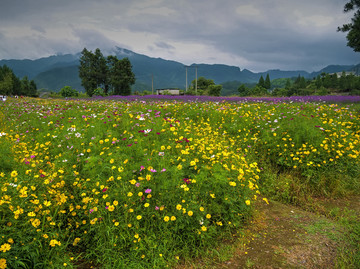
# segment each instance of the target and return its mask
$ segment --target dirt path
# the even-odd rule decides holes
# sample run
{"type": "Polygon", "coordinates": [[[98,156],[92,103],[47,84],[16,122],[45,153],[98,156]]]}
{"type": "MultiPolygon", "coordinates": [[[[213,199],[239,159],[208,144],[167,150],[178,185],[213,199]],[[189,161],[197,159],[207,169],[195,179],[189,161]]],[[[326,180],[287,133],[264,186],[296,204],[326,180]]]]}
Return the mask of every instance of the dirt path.
{"type": "Polygon", "coordinates": [[[257,212],[257,216],[253,224],[253,228],[248,231],[250,236],[246,245],[235,257],[226,264],[223,268],[332,268],[334,265],[334,259],[336,256],[336,243],[331,239],[333,234],[335,237],[340,231],[335,223],[327,219],[294,207],[272,202],[269,206],[263,207],[257,212]]]}
{"type": "Polygon", "coordinates": [[[315,202],[317,208],[316,213],[309,212],[293,206],[271,201],[269,205],[264,204],[258,205],[253,222],[248,225],[248,229],[245,233],[245,237],[240,239],[233,249],[237,249],[232,254],[231,258],[220,257],[219,260],[203,261],[196,265],[192,264],[190,268],[220,268],[224,269],[251,268],[264,268],[268,269],[277,268],[334,268],[339,248],[346,248],[346,239],[344,236],[347,231],[345,226],[340,224],[336,219],[341,217],[349,213],[355,216],[359,217],[360,207],[360,197],[354,197],[347,200],[319,200],[315,202]]]}

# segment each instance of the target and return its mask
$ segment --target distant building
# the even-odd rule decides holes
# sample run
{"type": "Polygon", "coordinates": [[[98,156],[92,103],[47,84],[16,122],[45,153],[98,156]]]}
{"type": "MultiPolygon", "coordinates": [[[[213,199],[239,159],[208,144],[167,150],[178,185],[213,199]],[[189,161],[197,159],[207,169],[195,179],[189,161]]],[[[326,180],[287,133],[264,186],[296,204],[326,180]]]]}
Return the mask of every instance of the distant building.
{"type": "Polygon", "coordinates": [[[353,71],[345,71],[347,72],[338,72],[330,74],[331,75],[336,74],[338,79],[339,78],[343,75],[343,73],[346,75],[344,76],[353,75],[355,76],[357,74],[353,71]]]}
{"type": "Polygon", "coordinates": [[[179,89],[171,88],[166,88],[164,89],[156,89],[156,95],[180,95],[180,91],[179,89]]]}

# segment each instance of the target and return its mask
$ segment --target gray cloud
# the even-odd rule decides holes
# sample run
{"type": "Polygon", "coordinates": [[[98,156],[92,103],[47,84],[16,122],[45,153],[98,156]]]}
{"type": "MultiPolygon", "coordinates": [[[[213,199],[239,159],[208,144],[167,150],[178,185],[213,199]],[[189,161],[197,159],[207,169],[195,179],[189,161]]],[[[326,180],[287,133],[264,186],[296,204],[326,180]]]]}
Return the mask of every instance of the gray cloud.
{"type": "Polygon", "coordinates": [[[170,50],[175,49],[173,46],[165,42],[159,41],[161,42],[156,42],[155,44],[158,48],[163,49],[170,50]]]}
{"type": "Polygon", "coordinates": [[[310,71],[321,68],[329,64],[356,64],[360,62],[359,55],[346,46],[345,34],[336,32],[337,27],[349,21],[352,14],[344,15],[342,11],[345,0],[229,0],[225,1],[207,0],[190,1],[146,0],[133,1],[117,0],[98,1],[94,0],[65,0],[61,1],[49,0],[4,0],[1,5],[0,16],[0,58],[31,58],[45,56],[61,51],[65,53],[79,52],[85,47],[92,49],[98,48],[107,49],[116,46],[125,47],[150,56],[180,61],[187,64],[194,62],[224,63],[256,71],[262,71],[275,68],[286,69],[304,69],[310,71]]]}

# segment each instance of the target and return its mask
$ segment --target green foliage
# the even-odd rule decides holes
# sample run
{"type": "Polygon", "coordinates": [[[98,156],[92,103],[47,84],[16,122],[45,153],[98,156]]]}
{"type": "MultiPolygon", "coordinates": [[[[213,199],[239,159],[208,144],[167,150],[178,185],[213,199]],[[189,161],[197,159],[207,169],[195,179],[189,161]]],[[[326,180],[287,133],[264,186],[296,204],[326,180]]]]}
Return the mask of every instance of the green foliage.
{"type": "Polygon", "coordinates": [[[130,62],[128,58],[123,58],[121,61],[114,56],[108,56],[107,60],[109,67],[109,81],[111,88],[112,94],[119,95],[131,95],[131,87],[135,82],[135,76],[132,71],[132,67],[130,62]]]}
{"type": "Polygon", "coordinates": [[[13,151],[15,163],[0,172],[0,186],[3,192],[0,198],[0,247],[6,242],[11,242],[11,248],[0,255],[10,264],[25,264],[24,268],[62,268],[66,262],[70,267],[84,260],[95,261],[107,268],[162,268],[177,264],[176,256],[182,259],[198,256],[214,245],[220,237],[229,237],[235,229],[240,229],[251,217],[253,204],[259,191],[256,184],[260,171],[257,164],[244,157],[244,151],[239,149],[235,139],[231,134],[223,132],[223,116],[227,121],[238,118],[236,114],[223,114],[223,104],[200,103],[160,102],[135,102],[71,100],[11,99],[0,107],[0,115],[9,120],[1,121],[3,131],[7,131],[0,141],[13,151]]]}
{"type": "Polygon", "coordinates": [[[80,59],[79,74],[86,92],[90,96],[94,96],[94,90],[98,88],[103,88],[105,95],[111,94],[122,95],[131,95],[131,87],[135,82],[135,76],[132,70],[131,64],[128,58],[120,60],[115,56],[108,56],[106,60],[99,49],[96,49],[94,53],[84,48],[80,59]]]}
{"type": "Polygon", "coordinates": [[[264,88],[266,89],[270,89],[271,87],[271,83],[270,78],[268,73],[264,82],[264,88]]]}
{"type": "Polygon", "coordinates": [[[348,41],[347,45],[352,48],[355,52],[359,52],[360,50],[360,39],[358,38],[360,34],[360,1],[358,0],[350,0],[349,2],[345,4],[344,8],[344,12],[349,12],[355,10],[355,12],[352,19],[350,23],[345,24],[341,27],[338,27],[338,31],[344,32],[348,32],[346,37],[348,41]]]}
{"type": "Polygon", "coordinates": [[[188,95],[203,95],[216,96],[220,96],[222,88],[222,85],[216,85],[213,79],[207,79],[204,77],[199,77],[197,81],[193,80],[190,87],[186,93],[188,95]]]}
{"type": "Polygon", "coordinates": [[[34,81],[33,80],[29,81],[26,75],[22,80],[21,80],[15,76],[15,75],[11,69],[5,65],[1,67],[0,68],[0,94],[3,95],[12,95],[36,97],[38,96],[37,91],[37,87],[34,81]]]}
{"type": "Polygon", "coordinates": [[[257,85],[252,89],[250,91],[250,95],[253,96],[267,96],[268,94],[268,93],[267,89],[259,85],[257,85]]]}
{"type": "Polygon", "coordinates": [[[247,88],[245,84],[241,84],[238,89],[239,95],[242,96],[249,96],[250,94],[250,89],[248,87],[247,88]]]}
{"type": "Polygon", "coordinates": [[[62,97],[77,97],[79,95],[78,91],[77,91],[71,87],[70,86],[66,86],[62,88],[59,93],[62,97]]]}
{"type": "Polygon", "coordinates": [[[271,93],[272,96],[281,97],[285,97],[290,96],[290,91],[288,89],[284,88],[275,88],[271,93]]]}
{"type": "Polygon", "coordinates": [[[265,82],[265,81],[262,75],[261,76],[259,79],[257,86],[261,87],[266,89],[265,82]]]}
{"type": "Polygon", "coordinates": [[[105,96],[106,95],[103,89],[101,88],[96,88],[93,92],[93,96],[105,96]]]}
{"type": "Polygon", "coordinates": [[[222,85],[210,85],[208,91],[209,95],[212,96],[219,96],[221,95],[222,85]]]}
{"type": "MultiPolygon", "coordinates": [[[[255,103],[203,102],[156,101],[102,100],[46,100],[29,98],[19,99],[11,98],[0,107],[0,188],[2,192],[0,199],[0,248],[5,249],[7,243],[11,248],[0,253],[7,263],[20,268],[63,268],[65,262],[70,268],[87,260],[83,267],[100,266],[107,268],[174,268],[178,261],[199,257],[210,248],[215,249],[219,239],[229,238],[251,220],[253,207],[264,193],[277,199],[298,204],[305,202],[313,195],[331,197],[360,193],[359,132],[359,105],[347,104],[268,102],[255,103]]],[[[351,247],[359,243],[358,226],[351,225],[351,247]]],[[[351,252],[348,257],[356,257],[356,252],[351,252]]]]}

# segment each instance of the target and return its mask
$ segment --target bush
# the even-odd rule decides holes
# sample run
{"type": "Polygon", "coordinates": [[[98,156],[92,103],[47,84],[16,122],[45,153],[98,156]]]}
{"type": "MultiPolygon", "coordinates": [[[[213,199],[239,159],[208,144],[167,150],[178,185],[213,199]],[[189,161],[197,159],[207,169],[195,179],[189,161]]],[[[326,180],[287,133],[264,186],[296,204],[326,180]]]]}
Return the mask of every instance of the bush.
{"type": "Polygon", "coordinates": [[[62,88],[59,92],[59,94],[63,97],[77,97],[79,93],[76,90],[69,86],[66,86],[62,88]]]}

